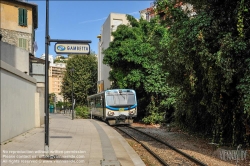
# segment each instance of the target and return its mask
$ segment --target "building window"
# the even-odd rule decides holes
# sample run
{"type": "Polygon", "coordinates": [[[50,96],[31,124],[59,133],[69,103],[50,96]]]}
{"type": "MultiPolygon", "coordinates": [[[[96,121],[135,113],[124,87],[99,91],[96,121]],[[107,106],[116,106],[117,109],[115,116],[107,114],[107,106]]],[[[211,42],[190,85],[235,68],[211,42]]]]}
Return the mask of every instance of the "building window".
{"type": "Polygon", "coordinates": [[[27,9],[21,8],[19,8],[19,25],[22,26],[27,26],[27,9]]]}
{"type": "Polygon", "coordinates": [[[21,48],[27,49],[27,39],[19,38],[19,41],[18,46],[21,48]]]}

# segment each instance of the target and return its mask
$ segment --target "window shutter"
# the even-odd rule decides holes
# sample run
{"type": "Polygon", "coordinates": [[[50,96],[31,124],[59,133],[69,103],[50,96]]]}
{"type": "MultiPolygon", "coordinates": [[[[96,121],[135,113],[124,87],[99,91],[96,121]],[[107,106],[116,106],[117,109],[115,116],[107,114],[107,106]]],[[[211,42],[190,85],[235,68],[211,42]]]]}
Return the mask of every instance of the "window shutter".
{"type": "Polygon", "coordinates": [[[21,8],[17,9],[19,10],[19,19],[18,22],[19,20],[19,25],[23,25],[23,9],[21,8]]]}
{"type": "Polygon", "coordinates": [[[19,38],[19,47],[22,47],[22,38],[19,38]]]}
{"type": "Polygon", "coordinates": [[[23,9],[23,25],[26,26],[27,26],[27,9],[23,9]]]}
{"type": "Polygon", "coordinates": [[[22,48],[27,49],[27,39],[19,38],[19,47],[22,48]]]}
{"type": "Polygon", "coordinates": [[[23,39],[23,48],[27,49],[27,40],[25,39],[23,39]]]}

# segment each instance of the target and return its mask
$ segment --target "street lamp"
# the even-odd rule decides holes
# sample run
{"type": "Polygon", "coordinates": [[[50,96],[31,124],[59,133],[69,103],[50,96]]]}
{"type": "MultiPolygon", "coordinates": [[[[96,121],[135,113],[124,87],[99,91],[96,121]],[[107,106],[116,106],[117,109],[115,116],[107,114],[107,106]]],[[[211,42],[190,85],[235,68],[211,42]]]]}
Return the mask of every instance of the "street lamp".
{"type": "Polygon", "coordinates": [[[71,72],[72,84],[72,120],[74,120],[74,94],[73,96],[74,91],[73,82],[73,78],[74,68],[71,68],[71,72]]]}

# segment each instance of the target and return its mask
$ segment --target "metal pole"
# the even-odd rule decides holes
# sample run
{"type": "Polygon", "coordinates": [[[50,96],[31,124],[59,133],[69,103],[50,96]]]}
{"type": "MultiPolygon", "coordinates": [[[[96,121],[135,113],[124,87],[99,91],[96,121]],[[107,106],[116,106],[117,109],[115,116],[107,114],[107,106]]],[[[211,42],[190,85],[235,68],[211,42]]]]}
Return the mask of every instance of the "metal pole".
{"type": "Polygon", "coordinates": [[[64,115],[65,113],[66,106],[65,103],[65,96],[63,96],[63,100],[64,104],[63,103],[64,115]]]}
{"type": "Polygon", "coordinates": [[[65,43],[90,43],[93,41],[89,40],[75,40],[61,39],[50,39],[50,42],[54,42],[65,43]]]}
{"type": "Polygon", "coordinates": [[[48,110],[49,105],[48,90],[49,90],[48,81],[49,81],[48,78],[49,60],[48,59],[49,51],[48,46],[49,48],[49,0],[46,0],[46,24],[45,41],[45,118],[44,116],[45,124],[45,144],[44,148],[45,156],[49,157],[49,108],[48,110]]]}
{"type": "Polygon", "coordinates": [[[56,106],[56,101],[57,99],[55,94],[54,99],[54,113],[57,113],[56,106]]]}
{"type": "Polygon", "coordinates": [[[73,78],[74,68],[71,69],[72,74],[71,72],[72,77],[71,75],[72,79],[72,120],[74,120],[74,94],[73,96],[74,91],[73,82],[73,78]]]}

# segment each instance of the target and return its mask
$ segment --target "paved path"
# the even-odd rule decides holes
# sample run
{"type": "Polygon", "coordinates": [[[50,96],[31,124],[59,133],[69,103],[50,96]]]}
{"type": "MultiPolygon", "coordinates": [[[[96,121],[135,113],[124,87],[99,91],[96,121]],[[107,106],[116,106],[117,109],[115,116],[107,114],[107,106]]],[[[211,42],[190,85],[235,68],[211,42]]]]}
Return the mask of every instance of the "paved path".
{"type": "Polygon", "coordinates": [[[129,145],[121,135],[105,123],[96,120],[86,119],[74,119],[73,121],[69,115],[59,114],[51,114],[50,116],[49,145],[50,155],[52,159],[44,158],[44,127],[39,128],[35,128],[6,142],[1,145],[1,166],[23,166],[30,165],[34,166],[38,165],[41,166],[45,165],[54,166],[67,166],[71,165],[92,166],[98,166],[102,165],[109,166],[116,166],[120,165],[125,166],[145,166],[145,165],[138,155],[129,145]]]}

